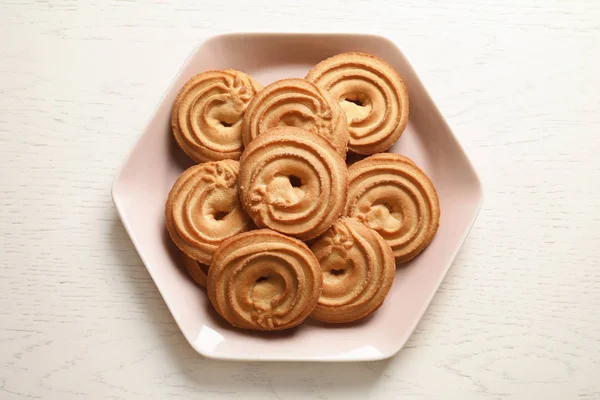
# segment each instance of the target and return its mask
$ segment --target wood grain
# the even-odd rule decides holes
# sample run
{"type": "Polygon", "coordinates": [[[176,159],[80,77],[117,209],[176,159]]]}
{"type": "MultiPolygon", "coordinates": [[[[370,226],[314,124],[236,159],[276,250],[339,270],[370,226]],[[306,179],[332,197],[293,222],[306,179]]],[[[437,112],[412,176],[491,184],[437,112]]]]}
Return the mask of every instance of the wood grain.
{"type": "Polygon", "coordinates": [[[302,399],[399,399],[600,399],[600,112],[600,4],[595,1],[467,1],[371,2],[350,0],[256,3],[179,1],[9,1],[0,2],[0,225],[0,399],[101,399],[302,399]],[[201,39],[218,33],[237,31],[375,32],[390,37],[403,49],[469,154],[484,183],[486,199],[480,217],[421,323],[401,354],[385,362],[342,364],[227,363],[202,359],[187,345],[123,230],[110,201],[110,185],[117,169],[180,65],[201,39]]]}

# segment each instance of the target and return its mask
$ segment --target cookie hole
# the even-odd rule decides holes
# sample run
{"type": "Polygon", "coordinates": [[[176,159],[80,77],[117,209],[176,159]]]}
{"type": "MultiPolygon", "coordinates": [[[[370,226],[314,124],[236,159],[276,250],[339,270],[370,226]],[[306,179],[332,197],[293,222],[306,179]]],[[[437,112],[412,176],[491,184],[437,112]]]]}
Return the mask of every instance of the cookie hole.
{"type": "Polygon", "coordinates": [[[225,127],[230,127],[234,124],[233,123],[229,123],[226,121],[220,121],[220,124],[225,127]]]}
{"type": "Polygon", "coordinates": [[[213,218],[218,221],[220,221],[224,219],[229,213],[230,212],[222,211],[218,211],[214,213],[213,218]]]}
{"type": "Polygon", "coordinates": [[[300,187],[302,186],[302,182],[300,178],[296,176],[292,175],[291,174],[288,178],[292,187],[300,187]]]}
{"type": "Polygon", "coordinates": [[[364,107],[365,105],[363,101],[357,98],[346,98],[345,101],[352,103],[360,107],[364,107]]]}
{"type": "Polygon", "coordinates": [[[345,273],[345,269],[333,269],[329,270],[329,273],[335,276],[339,276],[344,274],[345,273]]]}
{"type": "Polygon", "coordinates": [[[257,279],[256,279],[255,283],[258,284],[264,282],[268,280],[268,277],[264,276],[262,276],[257,279]]]}

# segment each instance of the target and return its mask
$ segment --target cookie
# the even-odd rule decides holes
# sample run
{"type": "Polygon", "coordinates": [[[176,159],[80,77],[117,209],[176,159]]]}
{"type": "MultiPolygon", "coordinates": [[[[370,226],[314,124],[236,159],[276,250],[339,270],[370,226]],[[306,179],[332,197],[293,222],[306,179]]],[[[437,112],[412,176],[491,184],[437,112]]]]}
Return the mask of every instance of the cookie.
{"type": "Polygon", "coordinates": [[[371,156],[352,165],[349,169],[349,183],[348,198],[345,209],[345,216],[354,217],[377,232],[391,245],[397,262],[404,262],[413,258],[428,246],[438,229],[440,216],[440,206],[436,189],[428,177],[411,159],[395,154],[384,153],[371,156]]]}
{"type": "Polygon", "coordinates": [[[195,282],[202,287],[206,287],[207,282],[208,266],[200,263],[183,253],[182,254],[183,265],[187,272],[193,280],[195,282]]]}
{"type": "Polygon", "coordinates": [[[235,327],[246,329],[265,331],[289,329],[299,324],[315,309],[322,288],[322,276],[320,267],[315,257],[306,245],[299,240],[285,236],[271,230],[263,229],[238,235],[222,243],[215,253],[208,275],[207,290],[209,298],[218,314],[235,327]]]}
{"type": "Polygon", "coordinates": [[[223,160],[215,162],[209,162],[193,166],[185,171],[176,181],[168,196],[165,209],[166,225],[171,238],[180,250],[190,257],[204,264],[210,264],[213,253],[218,245],[225,240],[235,235],[250,229],[252,225],[250,219],[244,211],[239,202],[237,183],[239,163],[233,160],[223,160]]]}
{"type": "Polygon", "coordinates": [[[295,126],[323,136],[332,143],[339,153],[345,156],[347,149],[347,142],[348,138],[346,118],[341,108],[326,91],[306,80],[293,78],[280,80],[268,85],[253,98],[248,106],[242,122],[242,136],[245,147],[260,134],[274,127],[281,126],[295,126]]]}
{"type": "Polygon", "coordinates": [[[269,228],[304,240],[308,240],[318,236],[330,227],[343,211],[347,192],[347,169],[343,159],[327,139],[297,127],[277,127],[260,135],[247,146],[240,160],[239,188],[241,201],[246,210],[257,226],[269,228]]]}
{"type": "Polygon", "coordinates": [[[316,307],[311,316],[319,321],[334,323],[342,323],[356,321],[369,315],[381,306],[391,287],[395,277],[396,265],[391,247],[378,233],[355,220],[350,218],[341,218],[310,247],[320,264],[323,275],[323,289],[316,307]]]}
{"type": "Polygon", "coordinates": [[[196,75],[186,82],[176,98],[172,111],[171,120],[173,134],[178,144],[187,155],[197,162],[212,161],[227,159],[238,160],[243,149],[243,143],[241,135],[241,122],[247,106],[253,96],[257,93],[261,86],[245,73],[233,70],[224,70],[220,71],[208,71],[196,75]]]}
{"type": "Polygon", "coordinates": [[[387,150],[398,140],[407,125],[409,113],[409,99],[407,89],[398,73],[386,62],[374,56],[361,53],[350,52],[336,55],[321,62],[310,70],[306,78],[328,91],[344,110],[347,117],[349,139],[348,148],[355,153],[369,155],[387,150]]]}

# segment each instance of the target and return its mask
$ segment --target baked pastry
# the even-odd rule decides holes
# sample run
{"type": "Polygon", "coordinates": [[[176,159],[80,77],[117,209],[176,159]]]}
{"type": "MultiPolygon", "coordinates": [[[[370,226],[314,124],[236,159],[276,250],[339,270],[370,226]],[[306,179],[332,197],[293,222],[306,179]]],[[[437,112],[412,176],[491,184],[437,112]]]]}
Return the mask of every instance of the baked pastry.
{"type": "Polygon", "coordinates": [[[439,200],[435,187],[425,173],[416,166],[412,160],[396,154],[384,153],[371,156],[352,165],[349,169],[349,185],[348,198],[345,209],[345,215],[356,218],[368,227],[377,231],[391,245],[397,262],[404,262],[410,260],[426,248],[433,238],[439,226],[440,210],[439,200]]]}
{"type": "Polygon", "coordinates": [[[216,251],[209,271],[207,288],[208,296],[216,311],[233,326],[246,329],[267,331],[288,329],[300,324],[314,309],[322,289],[322,274],[316,258],[305,244],[296,239],[285,236],[271,230],[264,229],[241,234],[225,241],[216,251]]]}
{"type": "Polygon", "coordinates": [[[279,126],[295,126],[318,134],[328,139],[341,155],[346,156],[348,135],[346,119],[340,107],[327,92],[310,82],[303,79],[291,78],[277,81],[268,85],[253,98],[248,106],[243,119],[242,132],[243,142],[246,147],[255,137],[267,130],[279,126]]]}
{"type": "Polygon", "coordinates": [[[386,62],[374,56],[362,53],[350,52],[336,55],[321,62],[311,69],[305,78],[311,81],[327,90],[341,106],[344,110],[348,120],[349,150],[361,154],[373,154],[387,150],[397,141],[407,125],[409,113],[409,101],[407,89],[398,73],[386,62]]]}
{"type": "Polygon", "coordinates": [[[347,169],[344,161],[327,139],[297,127],[276,127],[260,135],[247,146],[240,160],[239,188],[241,201],[246,210],[257,226],[269,228],[305,240],[316,237],[328,229],[343,211],[347,192],[347,169]]]}
{"type": "Polygon", "coordinates": [[[183,265],[187,272],[193,280],[195,282],[203,287],[206,287],[207,282],[208,266],[200,263],[188,256],[184,253],[182,253],[183,265]]]}
{"type": "Polygon", "coordinates": [[[312,245],[311,249],[319,261],[323,275],[323,289],[316,307],[310,316],[323,322],[340,323],[356,321],[369,315],[381,306],[391,287],[395,276],[396,266],[392,250],[388,243],[377,232],[350,218],[339,218],[333,226],[312,245]]]}
{"type": "Polygon", "coordinates": [[[215,162],[209,162],[193,166],[185,171],[177,180],[171,190],[167,199],[165,213],[167,229],[174,243],[188,256],[204,264],[210,264],[214,250],[224,240],[251,228],[251,221],[239,203],[237,183],[239,163],[233,160],[222,160],[215,162]]]}
{"type": "Polygon", "coordinates": [[[189,157],[198,162],[232,159],[238,160],[243,149],[243,144],[241,136],[241,121],[248,103],[262,86],[245,73],[233,70],[223,70],[221,71],[208,71],[196,75],[186,82],[176,98],[172,111],[171,120],[174,137],[181,148],[189,157]]]}

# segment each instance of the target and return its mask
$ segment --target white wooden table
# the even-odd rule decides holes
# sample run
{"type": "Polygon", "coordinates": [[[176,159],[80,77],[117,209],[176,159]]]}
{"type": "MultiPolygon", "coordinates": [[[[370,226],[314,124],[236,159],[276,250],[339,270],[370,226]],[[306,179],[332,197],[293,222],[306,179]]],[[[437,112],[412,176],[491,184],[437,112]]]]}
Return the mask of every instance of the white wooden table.
{"type": "Polygon", "coordinates": [[[0,398],[90,399],[309,399],[600,399],[600,6],[597,1],[419,1],[412,4],[390,1],[282,1],[254,5],[223,1],[205,2],[194,0],[132,2],[128,1],[4,0],[0,6],[0,398]],[[110,200],[110,184],[120,164],[182,62],[200,40],[213,34],[236,31],[303,31],[380,33],[396,41],[407,55],[474,162],[485,186],[485,203],[476,224],[429,309],[405,349],[397,356],[385,362],[338,364],[230,363],[202,359],[185,342],[123,229],[110,200]]]}

